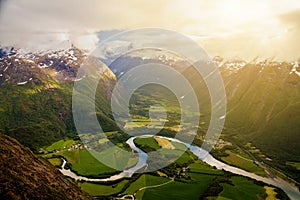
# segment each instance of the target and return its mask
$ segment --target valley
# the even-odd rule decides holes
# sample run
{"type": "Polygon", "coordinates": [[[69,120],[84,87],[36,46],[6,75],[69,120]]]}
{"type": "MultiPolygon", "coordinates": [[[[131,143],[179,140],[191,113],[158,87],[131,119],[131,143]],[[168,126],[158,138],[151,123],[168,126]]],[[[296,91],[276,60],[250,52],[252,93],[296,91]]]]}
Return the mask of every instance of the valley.
{"type": "MultiPolygon", "coordinates": [[[[110,68],[104,65],[99,72],[101,76],[96,93],[96,116],[107,138],[98,138],[97,135],[77,134],[72,115],[72,95],[74,83],[86,80],[83,75],[81,80],[75,77],[81,61],[85,57],[84,53],[73,47],[65,51],[22,57],[17,53],[1,57],[0,101],[0,131],[16,139],[58,168],[63,168],[86,180],[67,179],[95,198],[120,198],[151,199],[155,198],[172,199],[239,199],[265,199],[270,198],[285,199],[297,199],[298,192],[293,193],[299,185],[299,165],[300,159],[299,148],[299,99],[300,93],[299,76],[292,71],[296,63],[263,61],[250,63],[227,61],[215,62],[223,77],[228,99],[225,127],[217,143],[210,153],[215,163],[208,163],[213,160],[200,160],[189,150],[184,150],[183,145],[176,142],[170,142],[178,130],[190,131],[194,116],[200,115],[196,134],[192,146],[201,147],[211,117],[208,91],[200,76],[195,74],[184,62],[167,59],[162,61],[172,63],[175,69],[184,66],[182,72],[188,78],[199,83],[196,87],[201,113],[185,110],[181,113],[178,101],[172,92],[165,88],[150,84],[136,90],[130,101],[130,114],[133,120],[123,122],[124,126],[120,128],[114,121],[109,101],[111,93],[118,76],[110,70],[125,62],[116,63],[110,68]],[[163,150],[175,162],[161,169],[144,173],[128,173],[123,177],[118,176],[121,172],[98,161],[91,153],[96,153],[102,149],[93,148],[98,145],[105,147],[109,141],[118,147],[129,152],[133,149],[127,142],[132,137],[123,130],[130,130],[137,137],[132,144],[149,156],[149,160],[153,161],[156,157],[151,157],[151,151],[163,150]],[[149,120],[149,112],[151,105],[154,112],[162,112],[157,105],[161,105],[166,109],[167,119],[149,120]],[[149,138],[139,137],[151,129],[159,130],[157,137],[149,138]],[[181,114],[189,117],[190,121],[180,124],[181,114]],[[107,181],[90,181],[89,179],[103,179],[107,181]],[[106,180],[113,176],[116,177],[111,181],[106,180]],[[179,159],[174,158],[182,153],[179,159]],[[180,196],[176,191],[181,190],[180,196]]],[[[156,58],[143,59],[136,57],[124,57],[129,64],[132,58],[137,65],[143,62],[153,62],[156,58]]],[[[127,169],[134,167],[139,159],[130,156],[123,165],[127,169]]],[[[91,89],[88,82],[84,86],[86,90],[91,89]]]]}
{"type": "MultiPolygon", "coordinates": [[[[140,189],[136,188],[135,193],[130,193],[132,185],[136,184],[135,182],[131,182],[131,179],[135,179],[136,176],[140,178],[136,182],[144,176],[148,174],[141,175],[133,175],[129,181],[125,177],[119,176],[118,180],[100,179],[94,179],[96,178],[87,179],[80,176],[72,175],[71,176],[80,182],[84,180],[91,183],[81,184],[83,190],[90,193],[90,195],[94,195],[97,187],[100,190],[102,189],[101,185],[106,185],[110,183],[115,186],[113,187],[106,186],[105,191],[111,190],[108,196],[123,195],[129,195],[138,199],[142,199],[142,196],[138,193],[142,193],[142,189],[148,191],[148,188],[158,188],[153,191],[155,195],[158,189],[159,191],[161,186],[162,188],[166,187],[169,188],[168,191],[175,191],[173,187],[173,182],[179,185],[177,186],[183,187],[185,183],[194,184],[198,182],[195,186],[196,188],[198,184],[198,190],[195,190],[195,193],[188,190],[184,195],[188,196],[188,198],[195,199],[197,198],[197,194],[201,194],[199,190],[200,185],[204,183],[199,181],[206,177],[207,177],[210,182],[205,183],[206,184],[212,183],[215,178],[227,173],[226,179],[229,183],[232,181],[238,185],[238,181],[242,181],[244,185],[246,179],[239,179],[239,177],[226,171],[228,170],[234,173],[245,175],[258,180],[267,182],[264,187],[270,188],[269,184],[274,184],[279,187],[283,187],[284,191],[288,191],[289,196],[293,199],[298,195],[295,188],[291,190],[287,189],[290,188],[295,187],[283,182],[278,177],[266,178],[257,178],[260,176],[255,176],[250,173],[242,172],[229,167],[225,167],[225,171],[218,170],[209,166],[213,165],[224,168],[225,164],[220,165],[219,161],[210,161],[208,166],[205,162],[206,157],[203,162],[199,160],[190,151],[186,151],[179,159],[175,161],[175,165],[167,167],[153,173],[153,172],[149,174],[149,178],[162,177],[161,179],[166,181],[155,184],[151,181],[146,181],[144,188],[139,184],[140,189]],[[197,179],[194,173],[200,173],[197,179]],[[171,188],[167,187],[168,184],[172,185],[171,188]],[[128,185],[123,185],[125,181],[128,185]],[[167,182],[167,178],[171,179],[167,182]],[[114,189],[115,187],[119,189],[114,189]]],[[[243,191],[247,191],[244,198],[254,199],[257,194],[259,187],[261,190],[261,197],[266,197],[267,190],[261,188],[264,185],[262,182],[253,182],[253,197],[251,197],[252,193],[250,188],[246,190],[243,187],[243,191]]],[[[217,196],[222,197],[223,194],[228,198],[233,199],[240,197],[240,193],[232,194],[226,194],[226,185],[220,184],[224,187],[219,186],[219,190],[214,190],[209,192],[211,196],[217,196]],[[223,192],[219,192],[223,190],[223,192]]],[[[284,197],[284,193],[278,189],[272,188],[279,192],[280,198],[284,197]]],[[[151,142],[152,136],[141,136],[141,139],[150,139],[151,142]]],[[[65,163],[62,172],[67,176],[71,175],[64,170],[65,163]]],[[[202,192],[203,195],[207,193],[210,188],[208,188],[202,192]]],[[[157,145],[157,143],[149,142],[150,146],[157,145]]],[[[98,191],[98,196],[103,196],[102,192],[98,191]]],[[[177,198],[179,199],[184,197],[170,197],[170,199],[177,198]]],[[[140,140],[135,140],[137,144],[140,143],[140,140]]],[[[176,143],[172,142],[176,146],[180,148],[176,143]]],[[[143,195],[143,199],[148,198],[143,195]]],[[[150,197],[152,196],[150,191],[150,197]]],[[[203,189],[204,185],[201,186],[203,189]]],[[[248,184],[247,188],[250,187],[248,184]]]]}
{"type": "Polygon", "coordinates": [[[154,1],[126,0],[85,0],[0,0],[0,200],[300,200],[300,0],[242,0],[227,0],[219,1],[189,0],[185,1],[173,0],[154,1]]]}

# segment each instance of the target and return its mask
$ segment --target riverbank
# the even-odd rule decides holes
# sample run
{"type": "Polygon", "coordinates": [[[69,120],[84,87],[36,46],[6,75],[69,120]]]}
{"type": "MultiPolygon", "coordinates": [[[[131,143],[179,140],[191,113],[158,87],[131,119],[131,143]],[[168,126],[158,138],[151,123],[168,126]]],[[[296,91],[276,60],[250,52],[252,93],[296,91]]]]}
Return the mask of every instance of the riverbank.
{"type": "MultiPolygon", "coordinates": [[[[226,164],[216,159],[206,151],[197,146],[187,144],[177,139],[173,138],[169,138],[161,136],[155,136],[185,145],[191,152],[201,160],[208,164],[217,168],[217,169],[224,170],[230,172],[234,174],[240,175],[254,179],[265,183],[271,185],[281,188],[291,199],[300,199],[300,193],[297,187],[278,177],[270,178],[262,177],[257,175],[235,167],[226,164]]],[[[102,182],[113,181],[118,180],[122,178],[129,178],[140,169],[147,166],[147,154],[137,147],[134,143],[134,139],[140,137],[154,137],[151,135],[142,135],[140,136],[132,137],[127,140],[127,144],[134,150],[139,153],[139,160],[137,164],[131,168],[127,169],[116,175],[114,175],[108,178],[100,179],[93,179],[77,175],[70,170],[65,169],[66,160],[63,160],[62,170],[60,170],[63,174],[72,178],[76,180],[80,180],[92,182],[102,182]]]]}

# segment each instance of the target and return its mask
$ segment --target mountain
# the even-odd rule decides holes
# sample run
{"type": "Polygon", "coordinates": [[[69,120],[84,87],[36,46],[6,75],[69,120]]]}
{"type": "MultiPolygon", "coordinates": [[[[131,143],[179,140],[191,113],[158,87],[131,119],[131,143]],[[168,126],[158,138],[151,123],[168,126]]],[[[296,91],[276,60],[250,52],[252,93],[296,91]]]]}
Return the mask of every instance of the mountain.
{"type": "MultiPolygon", "coordinates": [[[[72,116],[71,107],[73,84],[76,79],[77,72],[86,55],[84,52],[72,46],[71,48],[62,50],[30,53],[20,49],[1,50],[7,52],[4,56],[0,58],[0,93],[1,97],[0,102],[0,131],[17,139],[24,145],[30,148],[36,152],[41,148],[65,137],[76,138],[77,136],[72,116]]],[[[107,79],[111,79],[109,72],[103,71],[103,81],[107,79]]],[[[102,110],[108,110],[103,107],[107,103],[102,102],[102,110]]],[[[103,95],[99,93],[101,100],[103,95]]]]}
{"type": "Polygon", "coordinates": [[[226,126],[235,134],[239,137],[243,137],[249,142],[254,141],[261,146],[273,146],[274,153],[278,151],[283,151],[299,155],[296,159],[300,159],[300,155],[298,150],[300,135],[299,127],[300,119],[299,113],[300,109],[300,76],[293,72],[293,68],[295,64],[286,62],[280,63],[278,62],[270,63],[263,62],[255,64],[247,64],[236,72],[228,74],[228,70],[222,70],[227,92],[228,104],[227,121],[226,126]]]}
{"type": "Polygon", "coordinates": [[[89,199],[89,197],[77,186],[69,181],[60,173],[58,169],[51,165],[47,160],[36,155],[27,148],[22,146],[17,140],[2,134],[0,134],[0,160],[1,158],[0,167],[0,199],[60,199],[89,199]]]}
{"type": "Polygon", "coordinates": [[[0,130],[5,133],[18,139],[23,144],[36,151],[40,147],[49,144],[67,135],[72,136],[75,130],[72,124],[71,105],[72,82],[71,81],[75,79],[77,70],[82,62],[81,60],[84,56],[82,52],[74,48],[65,50],[52,52],[30,53],[22,53],[21,50],[14,50],[14,54],[10,53],[1,58],[0,67],[0,86],[1,100],[0,119],[2,123],[0,125],[0,130]]]}
{"type": "MultiPolygon", "coordinates": [[[[270,60],[245,62],[241,59],[227,60],[215,56],[214,61],[218,67],[223,78],[227,96],[227,114],[223,134],[228,140],[238,143],[242,146],[250,144],[265,155],[264,161],[287,173],[292,177],[300,181],[299,172],[295,167],[286,164],[286,162],[300,162],[300,156],[300,127],[300,78],[298,70],[298,62],[279,62],[270,60]]],[[[23,144],[36,151],[40,148],[66,137],[77,137],[76,131],[72,117],[71,102],[73,83],[77,81],[76,74],[81,64],[86,57],[86,53],[72,46],[70,49],[32,53],[12,48],[8,48],[1,51],[0,64],[0,119],[0,131],[17,139],[23,144]]],[[[107,130],[116,130],[110,107],[110,95],[117,78],[134,66],[144,63],[152,63],[169,64],[178,70],[195,85],[194,89],[202,91],[198,96],[200,100],[202,118],[200,134],[204,134],[208,126],[210,117],[209,107],[209,94],[200,76],[185,62],[172,54],[162,54],[159,50],[151,53],[133,52],[129,55],[124,55],[113,62],[109,67],[103,65],[102,75],[97,88],[97,116],[101,124],[105,126],[107,130]]],[[[106,53],[103,62],[108,64],[110,58],[116,58],[115,54],[106,53]]],[[[154,95],[144,90],[144,95],[154,95]]],[[[88,90],[90,85],[83,86],[88,90]]]]}
{"type": "MultiPolygon", "coordinates": [[[[250,145],[258,151],[262,151],[263,161],[268,163],[283,171],[288,172],[290,177],[300,180],[299,171],[294,167],[287,165],[287,162],[300,162],[300,151],[298,147],[300,146],[300,75],[298,61],[292,62],[284,62],[274,61],[270,59],[258,61],[258,59],[248,62],[238,58],[230,60],[226,60],[221,57],[215,57],[213,60],[221,73],[224,82],[227,98],[227,113],[226,120],[223,132],[227,139],[240,144],[241,146],[250,145]]],[[[203,84],[203,80],[201,76],[196,76],[197,72],[193,71],[188,63],[171,53],[162,52],[161,50],[148,50],[144,49],[139,51],[132,51],[130,55],[124,55],[115,60],[109,67],[119,78],[133,67],[147,63],[152,63],[167,64],[173,67],[186,77],[194,87],[195,91],[201,91],[196,93],[198,97],[202,116],[201,121],[208,124],[211,113],[205,108],[210,107],[208,101],[209,93],[203,84]]],[[[154,94],[152,87],[152,91],[143,91],[144,96],[154,94]]],[[[202,125],[201,128],[205,131],[208,126],[202,125]]],[[[166,96],[160,95],[159,98],[164,99],[166,96]]],[[[114,59],[115,55],[111,57],[114,59]]]]}
{"type": "MultiPolygon", "coordinates": [[[[230,60],[226,60],[220,57],[215,57],[213,60],[221,73],[224,82],[227,98],[227,114],[223,134],[228,140],[238,144],[243,147],[249,145],[256,149],[258,158],[276,168],[287,173],[290,177],[300,181],[299,170],[286,163],[293,162],[299,163],[300,159],[300,126],[300,75],[298,61],[292,62],[282,62],[270,60],[255,60],[248,62],[238,58],[230,60]]],[[[164,53],[160,56],[161,50],[152,51],[148,50],[143,50],[140,52],[131,52],[131,55],[122,56],[115,60],[109,67],[119,78],[133,67],[147,63],[152,63],[167,64],[179,71],[189,80],[194,87],[195,91],[202,91],[197,93],[202,116],[201,123],[209,124],[210,112],[205,108],[210,107],[206,97],[210,97],[203,83],[203,79],[194,71],[190,68],[189,64],[169,53],[164,53]]],[[[150,91],[143,91],[143,95],[157,95],[154,91],[159,89],[153,89],[150,91]]],[[[160,94],[159,99],[168,98],[169,93],[165,92],[166,96],[160,94]]],[[[202,129],[206,130],[207,126],[201,125],[202,129]]]]}
{"type": "Polygon", "coordinates": [[[285,163],[293,161],[300,162],[300,152],[299,148],[300,144],[300,77],[297,72],[298,62],[289,63],[283,62],[261,61],[263,62],[247,63],[242,67],[228,68],[223,65],[220,67],[226,88],[228,104],[227,107],[227,113],[224,134],[232,139],[238,139],[243,145],[250,144],[256,148],[268,157],[268,159],[263,160],[286,172],[290,172],[290,176],[300,181],[299,171],[285,163]]]}

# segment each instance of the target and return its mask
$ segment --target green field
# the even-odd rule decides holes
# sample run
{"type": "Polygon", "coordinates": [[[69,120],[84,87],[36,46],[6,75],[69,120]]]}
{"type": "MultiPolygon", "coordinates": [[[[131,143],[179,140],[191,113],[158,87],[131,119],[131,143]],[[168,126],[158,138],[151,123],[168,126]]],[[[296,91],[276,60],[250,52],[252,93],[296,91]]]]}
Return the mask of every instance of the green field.
{"type": "MultiPolygon", "coordinates": [[[[82,182],[78,184],[83,190],[92,196],[105,196],[116,195],[122,192],[122,195],[134,195],[136,199],[173,199],[198,199],[206,195],[208,190],[215,196],[214,198],[223,199],[258,199],[258,197],[266,196],[266,190],[261,186],[257,185],[252,181],[246,178],[238,176],[226,176],[223,171],[215,169],[199,160],[195,160],[195,159],[188,150],[171,166],[168,166],[169,170],[175,171],[173,178],[167,177],[164,173],[165,169],[161,169],[163,176],[157,176],[150,174],[143,174],[135,180],[121,180],[120,182],[108,183],[103,184],[99,183],[82,182]],[[232,185],[227,182],[220,182],[221,192],[211,192],[216,190],[211,189],[211,184],[216,182],[219,178],[231,182],[232,185]],[[179,166],[184,164],[189,167],[186,172],[180,171],[185,174],[182,176],[174,175],[183,168],[179,166]]],[[[87,150],[73,150],[60,152],[59,154],[65,157],[72,165],[72,169],[82,176],[95,176],[107,173],[114,173],[117,171],[109,168],[95,159],[87,150]]],[[[53,164],[58,166],[61,162],[59,158],[50,158],[49,161],[53,164]]],[[[153,138],[144,138],[139,142],[146,144],[144,139],[149,139],[156,142],[153,138]]],[[[172,152],[181,150],[176,149],[177,150],[164,149],[172,152]]],[[[179,149],[182,147],[178,146],[179,149]]]]}
{"type": "Polygon", "coordinates": [[[188,151],[184,152],[175,162],[177,164],[181,166],[188,163],[193,162],[195,157],[193,154],[188,151]]]}
{"type": "Polygon", "coordinates": [[[51,152],[55,151],[56,150],[60,150],[67,149],[72,146],[72,145],[76,143],[75,141],[71,139],[65,139],[67,140],[62,139],[64,140],[60,140],[56,142],[55,142],[51,145],[45,148],[46,151],[51,152]]]}
{"type": "Polygon", "coordinates": [[[126,128],[136,128],[141,126],[145,126],[151,122],[152,121],[146,120],[141,121],[143,120],[136,120],[132,122],[127,122],[125,125],[126,128]]]}
{"type": "Polygon", "coordinates": [[[189,165],[190,172],[200,173],[209,174],[218,175],[222,175],[223,173],[223,171],[215,169],[199,160],[196,161],[196,162],[189,165]]]}
{"type": "MultiPolygon", "coordinates": [[[[128,187],[124,193],[125,194],[130,194],[132,195],[136,193],[139,189],[143,187],[157,185],[165,183],[170,181],[171,179],[163,177],[150,175],[148,174],[143,174],[134,182],[128,187]]],[[[145,190],[142,190],[137,193],[137,197],[142,197],[145,190]]]]}
{"type": "Polygon", "coordinates": [[[62,165],[62,161],[61,158],[49,158],[51,159],[47,159],[53,166],[60,167],[62,165]]]}
{"type": "Polygon", "coordinates": [[[136,138],[134,141],[134,142],[137,146],[138,147],[145,151],[145,152],[149,152],[154,151],[158,149],[160,149],[160,147],[155,139],[151,137],[147,137],[145,138],[136,138]]]}
{"type": "MultiPolygon", "coordinates": [[[[187,183],[176,181],[171,182],[168,184],[159,187],[153,188],[149,188],[144,190],[143,194],[142,194],[142,199],[149,199],[149,200],[153,199],[176,200],[187,199],[191,200],[196,199],[198,200],[201,195],[205,192],[209,185],[215,177],[211,175],[192,173],[187,174],[190,176],[193,181],[192,183],[187,183]]],[[[137,198],[137,199],[141,199],[141,198],[137,198]]]]}
{"type": "Polygon", "coordinates": [[[103,174],[112,174],[117,172],[116,170],[109,167],[105,165],[100,162],[90,154],[88,150],[84,149],[82,150],[78,150],[66,151],[58,153],[58,155],[60,155],[67,159],[68,163],[72,163],[72,170],[73,170],[77,173],[84,176],[95,176],[103,174]]]}
{"type": "Polygon", "coordinates": [[[128,182],[128,180],[124,180],[120,182],[115,184],[109,185],[103,185],[95,183],[91,183],[87,182],[81,183],[80,184],[81,189],[89,194],[89,195],[94,196],[107,196],[115,194],[121,192],[121,191],[123,188],[128,182]]]}
{"type": "MultiPolygon", "coordinates": [[[[127,188],[124,194],[135,194],[136,199],[199,199],[200,196],[203,195],[209,186],[210,183],[218,176],[222,176],[223,172],[219,170],[214,169],[200,161],[189,165],[190,172],[186,172],[186,178],[181,178],[179,182],[178,178],[174,180],[169,178],[155,176],[147,174],[142,175],[134,182],[127,188]]],[[[186,153],[187,157],[190,154],[186,153]]]]}
{"type": "Polygon", "coordinates": [[[233,151],[228,150],[224,151],[228,154],[230,154],[226,157],[222,157],[221,159],[225,162],[231,165],[238,167],[247,171],[252,172],[258,175],[262,176],[266,176],[264,169],[255,164],[254,161],[250,160],[232,152],[233,151]]]}
{"type": "Polygon", "coordinates": [[[220,193],[218,198],[216,199],[221,199],[221,200],[225,198],[230,199],[238,199],[249,200],[262,199],[262,197],[266,196],[264,188],[255,184],[254,182],[244,177],[238,176],[234,176],[230,178],[233,184],[234,185],[230,185],[225,183],[221,183],[222,188],[223,186],[223,191],[220,193]]]}

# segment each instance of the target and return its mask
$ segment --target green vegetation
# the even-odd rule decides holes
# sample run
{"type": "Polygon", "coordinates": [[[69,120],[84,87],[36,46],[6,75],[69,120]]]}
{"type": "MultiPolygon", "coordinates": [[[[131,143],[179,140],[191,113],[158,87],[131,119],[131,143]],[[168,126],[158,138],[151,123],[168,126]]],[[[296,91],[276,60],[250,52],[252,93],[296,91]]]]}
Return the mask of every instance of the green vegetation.
{"type": "MultiPolygon", "coordinates": [[[[241,196],[246,199],[259,199],[259,197],[267,196],[264,188],[256,183],[246,178],[238,176],[232,176],[219,170],[215,169],[199,160],[189,151],[185,151],[174,163],[169,166],[162,169],[156,173],[146,174],[140,175],[136,178],[104,183],[99,183],[79,182],[78,184],[84,191],[93,196],[113,196],[118,194],[127,195],[134,195],[136,199],[195,199],[212,197],[220,199],[236,199],[241,196]],[[234,186],[234,192],[230,192],[234,186]]],[[[84,176],[103,177],[103,172],[115,172],[115,170],[110,171],[106,166],[98,162],[86,149],[82,150],[63,151],[57,154],[65,157],[71,165],[72,170],[79,174],[84,176]]],[[[137,142],[142,145],[146,145],[159,147],[155,138],[138,138],[137,142]]],[[[171,142],[172,146],[176,149],[164,149],[171,153],[183,151],[185,148],[184,146],[175,142],[171,142]]],[[[50,158],[49,161],[53,164],[58,165],[59,158],[50,158]]]]}
{"type": "Polygon", "coordinates": [[[0,91],[1,98],[0,101],[0,121],[2,122],[0,125],[0,131],[1,131],[17,139],[26,146],[36,151],[38,151],[40,147],[43,147],[67,136],[74,138],[75,136],[75,129],[72,123],[71,106],[71,100],[72,84],[67,83],[61,84],[57,84],[52,80],[48,80],[51,87],[44,85],[35,86],[31,85],[18,86],[16,85],[5,85],[1,86],[0,91]]]}
{"type": "MultiPolygon", "coordinates": [[[[139,121],[138,124],[143,125],[144,124],[140,122],[145,122],[149,121],[149,113],[150,107],[157,104],[162,106],[166,109],[167,115],[167,120],[164,126],[165,128],[180,124],[180,107],[177,99],[175,95],[168,89],[160,85],[154,84],[149,84],[139,88],[135,92],[131,97],[130,102],[130,113],[135,121],[139,121]]],[[[157,120],[156,128],[161,128],[162,123],[157,120]]],[[[153,109],[152,111],[154,112],[157,110],[153,109]]],[[[128,124],[129,127],[132,124],[128,124]]],[[[156,111],[159,112],[159,110],[156,111]]]]}
{"type": "Polygon", "coordinates": [[[107,196],[115,194],[121,192],[122,190],[128,182],[128,180],[123,180],[121,182],[109,185],[103,185],[96,183],[92,183],[88,182],[80,183],[79,185],[83,191],[87,192],[89,195],[94,196],[107,196]]]}
{"type": "Polygon", "coordinates": [[[65,139],[67,140],[60,140],[56,142],[55,142],[51,145],[45,148],[45,150],[49,152],[53,152],[55,150],[60,150],[67,149],[72,146],[72,145],[76,143],[74,140],[70,139],[65,139]]]}
{"type": "Polygon", "coordinates": [[[203,162],[199,160],[195,161],[197,162],[191,164],[188,166],[190,170],[190,172],[199,173],[209,174],[216,175],[223,175],[223,171],[215,169],[203,162]]]}
{"type": "Polygon", "coordinates": [[[224,151],[229,155],[226,157],[222,157],[221,159],[227,163],[231,165],[233,165],[242,169],[244,169],[247,171],[252,172],[261,176],[266,176],[266,174],[263,168],[260,167],[256,164],[255,164],[253,160],[248,159],[236,154],[229,150],[224,151]]]}
{"type": "MultiPolygon", "coordinates": [[[[228,99],[228,113],[223,134],[229,141],[240,147],[244,146],[258,161],[262,161],[288,174],[299,182],[300,176],[299,124],[300,120],[299,110],[300,106],[299,99],[299,77],[293,74],[289,74],[292,66],[288,63],[277,63],[277,66],[265,66],[250,64],[240,69],[238,73],[232,73],[222,67],[222,71],[228,99]],[[252,145],[243,145],[250,142],[252,145]]],[[[66,158],[68,162],[67,166],[80,175],[94,177],[103,177],[117,172],[99,162],[86,149],[66,151],[78,138],[73,121],[71,109],[72,82],[59,83],[40,71],[33,74],[38,81],[21,86],[10,84],[1,85],[0,92],[0,131],[16,138],[23,144],[36,151],[45,146],[47,151],[64,150],[57,154],[66,158]]],[[[142,149],[147,152],[159,149],[167,154],[165,159],[174,160],[174,164],[160,170],[160,177],[148,174],[143,175],[125,190],[135,194],[138,199],[151,199],[156,198],[173,199],[179,198],[190,199],[198,199],[202,196],[223,199],[256,199],[265,196],[264,189],[254,182],[245,178],[236,176],[232,177],[224,172],[211,168],[195,159],[191,153],[183,150],[177,143],[168,144],[153,138],[139,138],[135,142],[142,149]],[[137,192],[143,186],[149,186],[155,184],[166,184],[156,187],[146,188],[137,192]],[[180,154],[180,158],[174,159],[180,154]]],[[[166,124],[159,134],[173,137],[179,128],[181,115],[187,115],[192,121],[194,116],[200,114],[187,110],[181,113],[179,103],[174,94],[168,89],[154,84],[151,84],[137,89],[130,101],[130,113],[136,124],[143,127],[136,128],[130,122],[124,125],[139,132],[148,129],[150,107],[156,104],[164,106],[167,112],[166,124]]],[[[96,114],[102,128],[107,133],[108,139],[124,149],[128,149],[125,143],[129,136],[121,131],[114,121],[111,113],[109,99],[106,95],[111,93],[115,80],[103,76],[99,83],[96,94],[96,114]]],[[[183,73],[199,92],[196,94],[200,101],[201,120],[194,144],[200,145],[208,126],[210,117],[210,99],[204,82],[198,74],[187,68],[183,73]]],[[[230,149],[219,154],[225,162],[259,175],[265,175],[264,170],[253,162],[245,152],[234,149],[230,149]]],[[[126,188],[131,181],[124,180],[119,183],[115,183],[111,185],[103,185],[92,183],[79,183],[90,194],[102,196],[114,194],[126,188]]],[[[57,158],[48,158],[53,165],[59,166],[62,162],[57,158]]],[[[87,80],[81,87],[86,91],[90,90],[90,84],[87,80]]],[[[157,119],[154,128],[161,128],[162,119],[157,119]]],[[[134,164],[137,160],[131,160],[130,165],[134,164]]],[[[97,142],[106,143],[105,139],[97,142]]],[[[187,123],[187,132],[190,127],[187,123]]],[[[271,196],[268,189],[267,194],[271,196]]],[[[114,149],[110,149],[112,154],[114,149]]]]}
{"type": "MultiPolygon", "coordinates": [[[[48,74],[47,70],[40,70],[37,66],[34,68],[23,63],[22,66],[14,67],[9,67],[8,70],[13,69],[19,69],[16,71],[11,71],[10,77],[12,82],[16,82],[23,73],[31,76],[33,80],[24,85],[18,85],[15,83],[6,83],[0,86],[0,93],[1,97],[0,102],[0,131],[17,139],[24,145],[37,152],[42,148],[62,139],[66,138],[73,139],[78,139],[73,119],[71,106],[73,89],[73,82],[69,81],[65,81],[59,82],[55,80],[48,74]]],[[[115,79],[107,76],[103,76],[99,83],[96,94],[96,106],[97,116],[104,131],[109,130],[115,131],[119,130],[115,123],[111,119],[112,117],[109,105],[108,100],[103,91],[111,89],[115,79]],[[104,81],[106,84],[104,87],[104,81]]],[[[64,66],[73,72],[77,70],[72,66],[64,66]]],[[[82,86],[88,91],[91,87],[88,83],[82,86]]],[[[66,63],[59,62],[61,66],[53,66],[59,68],[66,63]]]]}
{"type": "MultiPolygon", "coordinates": [[[[213,194],[217,197],[220,190],[214,190],[211,185],[217,177],[223,177],[224,174],[223,171],[217,170],[209,166],[191,155],[191,152],[187,151],[174,163],[168,167],[164,168],[157,173],[160,176],[155,176],[147,174],[142,175],[134,182],[127,188],[123,194],[135,194],[136,199],[198,199],[202,196],[206,194],[208,189],[211,191],[207,194],[213,194]],[[170,179],[165,176],[173,177],[170,179]],[[180,190],[180,193],[176,192],[180,190]]],[[[172,143],[176,146],[177,143],[172,143]]]]}
{"type": "Polygon", "coordinates": [[[81,150],[64,151],[57,154],[60,155],[67,159],[68,163],[72,164],[71,165],[71,169],[76,172],[76,173],[84,176],[93,177],[101,177],[106,174],[113,174],[117,172],[116,170],[111,168],[100,162],[94,157],[90,154],[88,150],[85,149],[81,150]]]}
{"type": "Polygon", "coordinates": [[[207,188],[209,184],[214,178],[214,176],[204,174],[200,174],[191,173],[187,174],[190,176],[193,182],[189,183],[182,182],[178,181],[174,181],[159,187],[145,189],[143,192],[142,199],[175,199],[181,200],[182,199],[199,199],[199,197],[207,188]]]}
{"type": "Polygon", "coordinates": [[[143,151],[148,152],[154,151],[160,148],[160,147],[155,139],[150,137],[145,137],[147,138],[136,138],[134,141],[134,142],[138,148],[142,149],[143,151]]]}
{"type": "Polygon", "coordinates": [[[62,160],[59,158],[50,158],[48,159],[47,159],[53,166],[60,167],[62,164],[62,160]]]}
{"type": "Polygon", "coordinates": [[[257,153],[253,152],[254,156],[288,175],[299,182],[300,178],[300,173],[291,166],[286,165],[286,162],[292,160],[296,162],[300,162],[300,140],[299,136],[300,130],[300,117],[299,113],[300,107],[299,99],[300,77],[294,74],[289,74],[293,64],[287,62],[279,63],[273,63],[271,67],[266,61],[265,66],[253,64],[249,64],[239,70],[237,74],[233,73],[228,73],[227,69],[221,69],[226,89],[228,100],[227,108],[231,111],[226,116],[225,128],[224,132],[230,141],[235,140],[241,144],[241,146],[250,142],[266,156],[273,160],[266,160],[257,153]]]}
{"type": "Polygon", "coordinates": [[[114,168],[119,168],[123,169],[128,168],[136,164],[138,160],[138,158],[134,156],[132,158],[130,154],[123,154],[119,149],[119,147],[114,146],[101,150],[103,151],[93,151],[95,150],[89,151],[96,157],[94,158],[99,158],[99,160],[106,160],[110,162],[111,164],[112,165],[116,167],[114,168]]]}
{"type": "Polygon", "coordinates": [[[232,186],[231,184],[221,183],[221,187],[222,186],[224,190],[220,193],[220,197],[231,199],[240,199],[249,200],[260,199],[264,197],[265,195],[265,191],[263,187],[257,185],[252,181],[244,177],[238,176],[233,176],[232,178],[231,176],[232,186]]]}
{"type": "MultiPolygon", "coordinates": [[[[149,174],[142,174],[135,182],[131,183],[129,187],[125,190],[124,194],[132,194],[132,195],[136,193],[139,189],[148,186],[150,186],[162,184],[167,182],[171,180],[168,178],[158,176],[154,176],[149,174]]],[[[142,190],[138,193],[143,193],[143,190],[142,190]]]]}
{"type": "Polygon", "coordinates": [[[186,151],[174,162],[180,166],[188,165],[188,163],[190,163],[194,161],[195,160],[195,156],[189,151],[186,151]]]}

